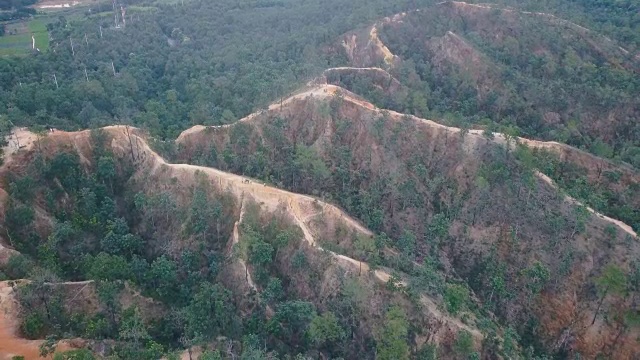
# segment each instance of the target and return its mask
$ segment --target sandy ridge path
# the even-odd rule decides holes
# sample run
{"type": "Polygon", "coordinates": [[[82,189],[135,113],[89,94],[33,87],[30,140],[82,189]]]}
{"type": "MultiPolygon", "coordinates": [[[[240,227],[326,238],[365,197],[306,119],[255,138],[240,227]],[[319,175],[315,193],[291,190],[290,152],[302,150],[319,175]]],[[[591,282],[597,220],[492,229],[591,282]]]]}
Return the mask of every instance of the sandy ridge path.
{"type": "MultiPolygon", "coordinates": [[[[565,149],[582,152],[583,151],[558,142],[551,142],[534,140],[518,137],[513,138],[511,144],[507,140],[507,136],[501,133],[493,133],[494,137],[492,141],[499,144],[515,147],[518,143],[522,143],[530,147],[549,149],[555,151],[565,149]]],[[[579,206],[583,206],[590,212],[599,218],[616,226],[633,237],[637,237],[637,233],[627,224],[621,221],[607,216],[596,211],[592,208],[566,194],[565,195],[565,200],[571,203],[579,206]]],[[[368,102],[367,108],[374,107],[376,112],[385,112],[390,114],[393,118],[398,119],[408,116],[410,118],[437,128],[443,129],[452,133],[460,133],[461,129],[440,124],[430,120],[419,118],[413,115],[402,114],[391,110],[385,110],[377,108],[368,102]]],[[[553,180],[540,172],[536,172],[537,177],[557,189],[558,187],[553,180]]],[[[484,130],[469,130],[468,134],[477,138],[487,139],[483,136],[484,130]]],[[[362,105],[362,101],[345,95],[344,99],[358,105],[362,105]]],[[[595,159],[601,159],[593,155],[587,154],[595,159]]]]}
{"type": "MultiPolygon", "coordinates": [[[[185,171],[200,171],[212,177],[214,182],[232,191],[243,199],[246,194],[252,195],[254,199],[273,210],[284,203],[297,224],[303,232],[305,241],[314,247],[331,255],[339,265],[357,269],[359,275],[371,273],[379,282],[386,283],[393,277],[389,273],[381,269],[372,270],[369,264],[319,247],[314,238],[313,233],[304,220],[320,214],[331,213],[342,221],[366,235],[373,236],[372,232],[336,207],[306,195],[297,194],[269,186],[263,183],[255,182],[245,177],[221,171],[216,169],[186,164],[167,164],[162,157],[149,148],[145,141],[136,136],[136,140],[143,151],[153,155],[154,161],[172,168],[185,171]],[[319,212],[306,215],[300,206],[305,203],[322,207],[319,212]]],[[[431,315],[439,320],[452,324],[461,329],[465,329],[471,333],[478,339],[483,339],[482,333],[478,330],[463,323],[459,319],[443,314],[433,300],[421,294],[421,301],[426,307],[431,315]]],[[[234,224],[233,237],[233,245],[239,241],[238,226],[241,221],[244,210],[244,200],[242,200],[240,219],[234,224]]],[[[254,290],[256,288],[247,270],[249,284],[254,290]]],[[[407,286],[406,282],[400,281],[397,286],[407,286]]],[[[157,166],[153,169],[157,170],[161,167],[157,166]]]]}
{"type": "Polygon", "coordinates": [[[382,72],[389,75],[388,71],[378,67],[353,67],[343,66],[341,67],[337,67],[329,68],[323,71],[323,73],[334,71],[350,70],[357,71],[369,71],[382,72]]]}
{"type": "MultiPolygon", "coordinates": [[[[249,115],[233,123],[229,124],[214,126],[209,126],[197,125],[190,128],[184,131],[180,134],[176,140],[178,143],[182,141],[190,134],[198,132],[203,130],[207,128],[227,128],[237,123],[249,121],[264,112],[260,110],[249,115]]],[[[299,93],[293,95],[285,99],[281,102],[276,102],[268,106],[268,110],[276,110],[279,106],[287,104],[295,100],[307,98],[309,96],[319,96],[323,95],[325,88],[321,87],[313,87],[309,89],[299,93]]],[[[329,87],[332,85],[326,85],[329,87]]]]}
{"type": "MultiPolygon", "coordinates": [[[[369,102],[357,99],[352,96],[350,92],[338,86],[325,84],[321,84],[284,100],[283,104],[296,100],[312,96],[322,98],[327,98],[332,97],[339,92],[344,100],[378,113],[385,113],[390,115],[391,119],[398,120],[407,117],[413,120],[426,124],[431,127],[442,129],[451,133],[460,133],[462,129],[444,125],[431,120],[420,118],[413,115],[404,114],[391,110],[381,109],[369,102]]],[[[517,142],[522,143],[530,147],[548,149],[554,151],[560,151],[564,149],[570,149],[571,151],[584,152],[563,143],[533,140],[519,137],[514,137],[511,143],[507,142],[507,138],[504,134],[498,133],[493,133],[493,140],[489,140],[484,137],[484,130],[469,130],[468,135],[473,136],[475,140],[492,141],[499,144],[508,144],[515,147],[517,142]]],[[[589,207],[585,207],[599,218],[613,224],[625,232],[633,237],[637,237],[637,233],[629,225],[600,213],[589,207]]],[[[178,143],[185,141],[189,134],[196,133],[205,129],[205,126],[196,126],[182,132],[176,141],[178,143]]],[[[538,172],[536,176],[557,189],[557,185],[549,178],[538,172]]],[[[581,202],[565,194],[566,201],[579,205],[583,205],[581,202]]],[[[255,117],[259,113],[254,113],[240,121],[246,121],[255,117]]],[[[269,110],[277,110],[278,103],[270,106],[269,110]]],[[[593,155],[587,154],[595,159],[601,159],[593,155]]],[[[228,127],[234,124],[222,125],[222,127],[228,127]]]]}

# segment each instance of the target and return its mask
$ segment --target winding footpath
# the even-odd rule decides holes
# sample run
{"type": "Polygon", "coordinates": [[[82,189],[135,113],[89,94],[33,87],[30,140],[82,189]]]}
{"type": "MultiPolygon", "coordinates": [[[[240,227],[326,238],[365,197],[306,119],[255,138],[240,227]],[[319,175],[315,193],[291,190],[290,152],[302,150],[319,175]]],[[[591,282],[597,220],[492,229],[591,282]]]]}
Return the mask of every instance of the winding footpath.
{"type": "MultiPolygon", "coordinates": [[[[319,84],[312,88],[291,97],[283,101],[283,105],[296,100],[303,100],[309,97],[321,99],[331,98],[340,93],[343,100],[371,111],[381,114],[387,114],[392,120],[399,121],[406,118],[455,134],[461,133],[462,129],[441,124],[434,121],[400,113],[392,110],[381,109],[369,102],[357,98],[348,91],[338,86],[326,84],[319,84]]],[[[493,141],[498,144],[515,147],[518,142],[533,148],[540,148],[558,152],[568,149],[572,151],[582,151],[561,143],[533,140],[514,136],[510,142],[503,133],[495,133],[492,140],[487,139],[483,134],[484,130],[469,130],[467,136],[473,137],[473,141],[493,141]]],[[[590,207],[586,206],[579,201],[565,194],[565,201],[581,206],[585,206],[587,210],[599,218],[614,225],[632,237],[637,237],[637,233],[629,225],[600,213],[590,207]]],[[[179,144],[186,141],[190,135],[203,131],[208,127],[196,126],[182,132],[176,141],[179,144]]],[[[536,172],[537,177],[554,188],[559,189],[554,181],[540,172],[536,172]]],[[[262,112],[258,112],[244,118],[239,122],[250,121],[262,112]]],[[[277,110],[281,103],[270,105],[269,110],[277,110]]],[[[213,126],[208,128],[226,128],[234,124],[219,126],[213,126]]],[[[178,165],[182,167],[191,165],[178,165]]],[[[227,174],[220,171],[217,171],[222,174],[227,174]]]]}

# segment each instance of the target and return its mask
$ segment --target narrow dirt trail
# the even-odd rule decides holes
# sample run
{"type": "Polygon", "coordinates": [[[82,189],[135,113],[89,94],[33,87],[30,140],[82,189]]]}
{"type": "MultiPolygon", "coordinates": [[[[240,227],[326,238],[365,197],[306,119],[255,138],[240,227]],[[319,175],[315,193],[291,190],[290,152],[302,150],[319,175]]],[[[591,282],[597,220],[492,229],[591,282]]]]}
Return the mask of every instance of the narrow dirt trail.
{"type": "MultiPolygon", "coordinates": [[[[505,135],[501,133],[493,133],[493,142],[503,145],[515,147],[517,143],[521,143],[533,148],[545,149],[555,151],[560,151],[568,149],[572,151],[582,151],[564,144],[556,142],[542,141],[528,139],[520,137],[516,137],[509,141],[505,135]]],[[[396,120],[408,117],[412,119],[426,124],[432,127],[440,128],[452,133],[460,133],[461,129],[440,124],[430,120],[419,118],[415,116],[400,113],[390,110],[386,110],[380,109],[369,103],[363,105],[363,101],[345,96],[345,100],[369,109],[373,107],[376,112],[387,112],[396,120]]],[[[587,210],[599,218],[614,225],[633,237],[637,237],[637,233],[629,225],[600,213],[590,207],[586,206],[579,201],[565,194],[565,200],[573,204],[581,206],[585,206],[587,210]]],[[[536,172],[537,177],[558,190],[558,187],[553,180],[540,172],[536,172]]],[[[478,140],[487,141],[483,134],[484,130],[469,130],[467,134],[473,136],[478,140]]],[[[587,154],[595,159],[595,155],[587,154]]]]}
{"type": "Polygon", "coordinates": [[[385,74],[389,74],[387,71],[381,68],[377,67],[347,67],[343,66],[341,67],[335,67],[326,69],[323,73],[325,73],[333,71],[341,71],[345,70],[360,71],[371,71],[380,72],[385,74]]]}
{"type": "MultiPolygon", "coordinates": [[[[619,220],[614,219],[598,212],[574,198],[566,194],[564,194],[565,201],[578,206],[582,206],[597,217],[603,220],[615,225],[629,235],[635,238],[637,234],[632,227],[619,220]]],[[[547,183],[554,188],[558,189],[557,184],[550,178],[546,175],[536,171],[537,177],[541,179],[547,183]]]]}
{"type": "MultiPolygon", "coordinates": [[[[388,114],[392,120],[398,121],[407,117],[413,120],[427,125],[431,127],[441,129],[454,134],[460,133],[462,129],[444,125],[431,120],[420,118],[413,115],[404,114],[391,110],[381,109],[369,102],[352,97],[351,93],[340,87],[333,85],[321,84],[298,94],[284,101],[283,104],[296,100],[300,100],[312,96],[322,99],[331,98],[338,92],[342,95],[343,100],[375,112],[388,114]]],[[[569,149],[572,151],[582,151],[561,143],[533,140],[514,136],[513,141],[509,142],[504,134],[498,133],[493,133],[493,139],[489,140],[483,135],[483,130],[469,130],[467,135],[473,137],[474,141],[492,141],[499,144],[512,146],[516,147],[516,141],[525,144],[530,147],[550,150],[558,152],[569,149]]],[[[589,207],[586,208],[599,218],[614,225],[633,237],[637,237],[637,234],[629,225],[600,213],[589,207]]],[[[176,141],[178,143],[185,141],[189,134],[196,133],[205,129],[203,126],[197,126],[187,130],[181,134],[176,141]]],[[[536,176],[557,189],[557,185],[549,178],[538,172],[536,176]]],[[[576,204],[583,205],[579,201],[565,194],[566,201],[576,204]]],[[[240,121],[246,121],[255,117],[258,113],[249,116],[240,121]]],[[[269,106],[270,110],[276,110],[280,103],[269,106]]],[[[229,124],[222,127],[228,127],[234,124],[229,124]]],[[[344,220],[351,223],[350,218],[344,220]]],[[[218,173],[227,174],[222,172],[218,173]]]]}
{"type": "MultiPolygon", "coordinates": [[[[229,253],[233,251],[234,246],[238,244],[240,239],[239,234],[239,224],[242,223],[245,211],[245,204],[243,196],[241,199],[241,205],[240,212],[238,220],[234,223],[231,247],[229,253]]],[[[246,280],[248,285],[255,291],[257,292],[257,288],[248,269],[247,265],[245,261],[241,256],[237,260],[245,271],[246,280]]]]}
{"type": "MultiPolygon", "coordinates": [[[[263,113],[263,111],[257,111],[233,123],[229,124],[214,126],[210,126],[196,125],[182,132],[175,141],[179,143],[190,134],[199,132],[208,128],[227,128],[232,126],[237,123],[249,121],[263,113]]],[[[319,96],[326,95],[323,88],[319,87],[312,87],[311,89],[295,94],[285,99],[281,102],[276,102],[268,106],[269,111],[275,110],[279,107],[294,101],[306,98],[309,96],[319,96]]]]}
{"type": "MultiPolygon", "coordinates": [[[[149,155],[154,164],[150,172],[162,171],[163,166],[182,172],[192,173],[198,171],[204,173],[215,183],[223,189],[228,189],[241,199],[245,196],[249,196],[262,205],[266,206],[268,210],[273,211],[284,204],[304,232],[305,240],[314,246],[316,245],[311,231],[302,219],[307,219],[312,216],[318,215],[317,212],[311,212],[304,210],[320,207],[323,213],[332,215],[339,218],[346,224],[364,234],[370,236],[374,234],[356,220],[345,213],[335,206],[310,196],[294,193],[274,187],[250,178],[222,171],[217,169],[188,164],[169,164],[159,155],[152,150],[145,141],[136,135],[131,135],[135,138],[136,146],[139,152],[149,155]]],[[[305,93],[322,95],[329,94],[321,89],[317,89],[305,93]]],[[[111,131],[123,131],[121,127],[114,126],[106,128],[111,131]]],[[[332,89],[338,88],[336,86],[328,86],[332,89]]]]}
{"type": "MultiPolygon", "coordinates": [[[[443,313],[435,302],[427,296],[421,294],[420,299],[421,303],[427,308],[430,314],[439,320],[455,325],[457,328],[467,330],[477,339],[483,339],[483,334],[477,329],[465,324],[457,318],[449,316],[443,313]]],[[[331,252],[339,263],[354,267],[359,270],[359,274],[365,274],[370,272],[371,270],[370,266],[365,262],[361,262],[343,255],[342,255],[331,252]]],[[[377,269],[373,271],[374,277],[383,283],[389,282],[391,278],[390,274],[383,270],[377,269]]],[[[396,285],[403,287],[409,285],[403,281],[399,281],[396,285]]]]}

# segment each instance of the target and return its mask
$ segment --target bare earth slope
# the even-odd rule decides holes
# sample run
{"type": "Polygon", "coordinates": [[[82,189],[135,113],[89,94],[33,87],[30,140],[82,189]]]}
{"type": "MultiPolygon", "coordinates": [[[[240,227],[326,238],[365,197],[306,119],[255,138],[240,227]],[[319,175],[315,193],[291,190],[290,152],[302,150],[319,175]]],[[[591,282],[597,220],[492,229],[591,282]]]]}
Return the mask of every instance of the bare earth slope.
{"type": "MultiPolygon", "coordinates": [[[[389,281],[391,273],[383,268],[372,269],[367,263],[335,252],[322,249],[317,240],[319,236],[325,236],[327,224],[333,227],[341,227],[360,236],[369,237],[373,236],[372,232],[337,207],[310,196],[297,194],[270,186],[249,178],[211,168],[186,164],[169,164],[149,147],[141,134],[137,129],[121,126],[103,128],[111,139],[110,147],[116,156],[124,161],[133,161],[137,170],[132,179],[144,179],[147,183],[154,182],[158,179],[175,179],[184,187],[203,176],[215,187],[223,189],[237,199],[240,205],[238,219],[235,224],[229,248],[231,249],[241,241],[239,228],[243,221],[244,205],[247,201],[258,203],[262,212],[269,213],[284,212],[302,232],[304,241],[309,248],[317,252],[328,254],[335,266],[348,273],[359,274],[363,281],[376,281],[383,284],[389,281]]],[[[452,335],[461,329],[469,331],[475,339],[475,346],[479,347],[484,336],[472,325],[461,321],[442,312],[437,305],[438,301],[421,294],[420,301],[423,305],[421,317],[434,325],[424,329],[432,341],[450,341],[452,335]]],[[[88,159],[91,150],[90,131],[71,133],[56,131],[43,138],[43,148],[52,151],[56,149],[75,149],[82,159],[88,159]]],[[[17,307],[7,307],[7,311],[0,320],[10,331],[3,335],[12,346],[5,348],[0,347],[0,354],[25,354],[32,358],[29,354],[36,353],[42,341],[23,341],[12,326],[20,316],[17,307]]],[[[287,101],[283,105],[305,96],[318,96],[334,89],[321,87],[312,89],[287,101]]],[[[261,291],[252,280],[251,270],[241,258],[239,262],[246,274],[247,285],[255,291],[261,291]]],[[[15,155],[21,156],[30,151],[38,151],[31,147],[25,147],[15,155]]],[[[7,297],[7,304],[14,302],[7,297]]],[[[181,137],[190,137],[189,132],[181,137]]]]}
{"type": "MultiPolygon", "coordinates": [[[[380,109],[345,90],[332,85],[320,85],[304,94],[271,107],[269,111],[243,119],[236,125],[185,130],[178,140],[181,159],[190,161],[199,153],[233,151],[241,164],[250,163],[258,150],[271,147],[273,128],[281,129],[289,140],[307,146],[332,166],[336,162],[334,149],[349,148],[352,158],[349,168],[362,176],[359,188],[368,191],[377,178],[390,189],[403,187],[403,181],[412,180],[421,202],[430,203],[433,196],[440,199],[431,210],[422,210],[403,194],[393,194],[369,206],[381,209],[385,215],[377,230],[392,233],[396,227],[414,230],[417,238],[428,237],[431,230],[422,230],[420,219],[427,218],[426,228],[439,207],[457,206],[447,238],[448,245],[440,244],[441,254],[449,263],[451,273],[466,278],[481,300],[490,302],[493,296],[489,284],[482,285],[486,263],[494,256],[507,264],[508,280],[518,295],[495,310],[500,318],[524,321],[534,312],[544,320],[540,326],[549,347],[569,331],[576,340],[562,345],[586,354],[594,354],[607,345],[604,333],[615,334],[615,325],[605,321],[589,324],[598,303],[591,284],[606,263],[614,263],[626,268],[640,251],[636,241],[637,234],[628,225],[589,209],[585,230],[579,230],[574,215],[578,202],[560,193],[549,178],[535,171],[531,172],[533,188],[523,182],[519,191],[509,190],[509,180],[501,185],[492,183],[497,164],[516,160],[518,143],[534,148],[542,148],[602,165],[607,162],[562,144],[507,137],[499,133],[488,138],[480,131],[464,131],[428,120],[380,109]],[[527,281],[522,276],[535,260],[543,262],[559,280],[537,297],[515,284],[527,281]],[[425,165],[428,177],[418,182],[419,173],[405,166],[409,160],[425,165]],[[560,217],[567,228],[553,230],[551,217],[560,217]],[[438,186],[440,180],[450,184],[430,194],[423,186],[438,186]],[[551,305],[549,297],[561,302],[573,294],[575,302],[551,305]],[[562,270],[567,257],[582,259],[571,262],[570,271],[562,270]],[[608,241],[606,228],[615,228],[616,238],[608,241]],[[234,141],[243,141],[242,149],[235,146],[234,141]],[[557,314],[551,319],[541,314],[557,314]],[[490,184],[487,189],[482,183],[488,180],[490,184]],[[486,200],[492,205],[481,207],[486,200]]],[[[628,340],[618,340],[620,347],[614,358],[637,350],[629,334],[628,340]]],[[[365,223],[376,224],[366,213],[375,211],[354,207],[340,201],[350,211],[355,211],[365,223]]],[[[305,189],[273,174],[273,181],[301,192],[305,189]]],[[[233,171],[252,171],[248,168],[238,168],[217,158],[218,165],[233,171]]],[[[259,155],[278,162],[278,152],[259,155]]],[[[527,177],[526,173],[509,175],[516,182],[527,177]]],[[[330,185],[322,184],[319,191],[331,192],[330,185]]],[[[280,138],[280,146],[291,146],[280,138]]]]}
{"type": "MultiPolygon", "coordinates": [[[[380,109],[351,93],[334,85],[324,84],[326,85],[318,85],[287,99],[283,102],[274,104],[269,107],[269,111],[276,111],[283,106],[297,100],[302,100],[306,98],[330,99],[334,97],[336,93],[340,94],[342,100],[347,101],[353,104],[378,113],[384,112],[398,119],[406,117],[434,128],[441,129],[454,134],[460,133],[461,129],[442,125],[431,120],[421,119],[414,116],[401,114],[394,111],[380,109]]],[[[585,152],[557,142],[548,142],[533,140],[518,137],[511,139],[510,146],[520,143],[530,147],[550,150],[584,163],[595,164],[601,173],[604,166],[620,169],[637,181],[640,177],[633,170],[622,167],[618,167],[605,160],[585,152]]],[[[217,132],[217,129],[223,129],[233,127],[236,123],[228,125],[206,127],[198,125],[182,132],[176,141],[180,145],[187,146],[198,143],[209,132],[217,132]]],[[[601,214],[596,215],[610,222],[634,237],[638,235],[629,226],[601,214]]],[[[473,143],[487,140],[483,135],[483,131],[477,130],[469,130],[473,143]]],[[[495,132],[493,141],[499,144],[507,143],[505,135],[495,132]]],[[[239,120],[238,123],[254,121],[262,113],[258,112],[239,120]]],[[[541,174],[536,175],[546,182],[552,182],[549,178],[541,174]]],[[[255,189],[254,184],[242,184],[251,189],[255,189]]],[[[188,167],[192,165],[176,165],[182,167],[188,167]]],[[[569,200],[578,203],[573,198],[569,200]]],[[[227,173],[225,176],[234,176],[227,173]]]]}
{"type": "MultiPolygon", "coordinates": [[[[139,161],[140,171],[146,176],[153,176],[159,173],[163,176],[175,177],[179,179],[193,177],[194,173],[200,172],[207,175],[210,180],[222,188],[228,190],[240,199],[250,198],[261,205],[261,208],[269,212],[273,212],[284,207],[302,231],[306,242],[321,251],[328,251],[335,260],[338,265],[345,267],[350,271],[357,271],[365,274],[369,273],[384,284],[389,280],[390,274],[380,269],[370,272],[368,264],[321,248],[316,242],[315,235],[324,230],[314,227],[313,217],[321,214],[324,219],[334,223],[339,223],[351,230],[366,236],[373,236],[372,232],[338,208],[313,197],[294,193],[273,187],[249,178],[211,168],[186,164],[168,164],[158,154],[153,151],[141,137],[133,135],[135,145],[133,155],[139,161]]],[[[433,300],[423,295],[422,300],[426,306],[427,314],[442,322],[443,330],[432,329],[436,332],[451,329],[465,329],[471,332],[480,343],[483,335],[477,330],[452,317],[448,317],[438,310],[433,300]]],[[[306,96],[323,96],[335,90],[335,87],[319,87],[308,91],[287,100],[287,103],[306,96]]],[[[110,127],[109,132],[117,139],[125,140],[123,129],[119,127],[110,127]]],[[[127,156],[126,142],[120,147],[114,143],[114,148],[120,148],[122,152],[120,156],[127,156]]],[[[181,139],[188,138],[188,134],[182,133],[181,139]]],[[[241,214],[238,222],[242,222],[241,214]]],[[[246,119],[240,121],[250,121],[246,119]]]]}

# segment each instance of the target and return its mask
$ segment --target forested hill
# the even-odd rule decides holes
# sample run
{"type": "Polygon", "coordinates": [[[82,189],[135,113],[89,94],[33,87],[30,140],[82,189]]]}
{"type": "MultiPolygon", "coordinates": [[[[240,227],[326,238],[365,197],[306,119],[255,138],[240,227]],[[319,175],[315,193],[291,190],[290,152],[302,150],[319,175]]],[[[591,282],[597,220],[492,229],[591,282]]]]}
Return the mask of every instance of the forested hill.
{"type": "MultiPolygon", "coordinates": [[[[52,46],[48,52],[18,59],[0,59],[0,114],[4,114],[17,126],[48,125],[64,129],[92,128],[114,123],[131,123],[149,129],[156,137],[173,138],[182,130],[194,124],[212,124],[229,123],[294,90],[328,67],[347,64],[343,54],[332,50],[330,46],[342,33],[370,24],[384,16],[434,5],[434,0],[296,1],[292,0],[212,1],[193,0],[184,2],[144,1],[125,1],[136,5],[128,7],[126,28],[115,29],[109,2],[86,9],[64,13],[49,25],[52,46]]],[[[534,1],[516,2],[504,0],[513,6],[559,13],[616,39],[633,51],[638,50],[638,12],[632,2],[608,1],[534,1]]]]}
{"type": "Polygon", "coordinates": [[[640,102],[638,5],[632,0],[498,0],[500,4],[404,0],[103,0],[36,16],[47,47],[32,51],[30,28],[21,25],[30,47],[19,57],[0,57],[0,139],[5,139],[0,167],[0,281],[0,354],[30,359],[78,347],[53,359],[337,359],[397,360],[420,359],[636,359],[640,353],[640,244],[636,235],[640,227],[640,102]]]}
{"type": "Polygon", "coordinates": [[[289,93],[329,66],[347,62],[340,55],[326,52],[324,45],[332,42],[342,33],[373,21],[382,16],[425,5],[428,1],[341,0],[317,1],[247,1],[223,0],[219,1],[185,1],[184,6],[157,3],[129,8],[126,28],[114,29],[113,13],[107,11],[80,18],[73,16],[66,19],[62,16],[49,26],[52,40],[50,52],[26,58],[0,60],[0,114],[6,114],[16,126],[48,125],[63,129],[91,128],[114,123],[133,123],[146,128],[154,135],[174,139],[180,131],[194,124],[215,124],[231,122],[283,95],[289,93]]]}
{"type": "Polygon", "coordinates": [[[376,87],[365,88],[362,77],[347,79],[353,89],[383,107],[434,119],[453,126],[492,129],[535,139],[562,142],[610,159],[621,160],[640,168],[640,151],[637,140],[640,136],[639,110],[640,76],[640,58],[631,46],[617,42],[597,31],[549,12],[530,6],[522,6],[527,10],[506,6],[447,1],[428,7],[382,19],[370,27],[370,31],[355,31],[345,37],[347,51],[353,66],[383,66],[407,88],[404,94],[378,96],[376,87]],[[370,39],[374,32],[386,50],[376,55],[370,39]]]}

